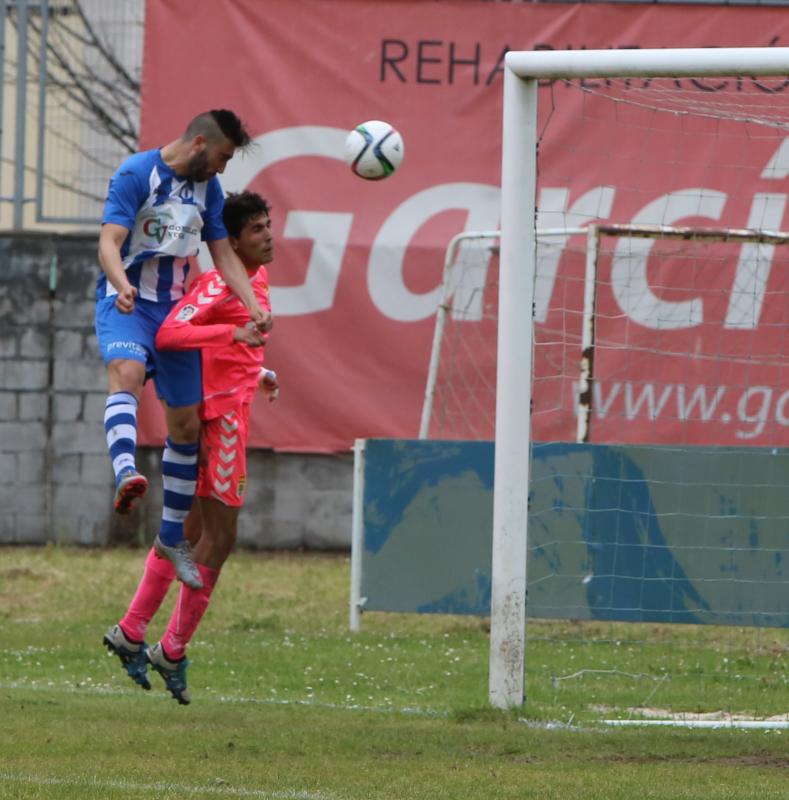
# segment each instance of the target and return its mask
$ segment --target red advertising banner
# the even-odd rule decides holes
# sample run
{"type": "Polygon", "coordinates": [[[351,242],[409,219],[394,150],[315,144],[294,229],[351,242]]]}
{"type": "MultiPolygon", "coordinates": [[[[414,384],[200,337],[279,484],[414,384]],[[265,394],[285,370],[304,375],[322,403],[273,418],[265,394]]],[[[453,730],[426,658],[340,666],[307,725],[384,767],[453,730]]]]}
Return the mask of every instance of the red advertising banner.
{"type": "MultiPolygon", "coordinates": [[[[243,118],[256,140],[253,150],[232,160],[221,180],[226,192],[253,188],[273,204],[276,259],[269,267],[276,324],[267,349],[267,363],[279,373],[282,390],[278,403],[257,402],[253,417],[251,445],[289,451],[330,452],[349,449],[355,437],[415,437],[418,430],[445,250],[452,236],[463,230],[496,230],[499,220],[503,56],[508,50],[736,46],[767,46],[789,42],[789,19],[782,8],[533,4],[389,0],[227,0],[220,5],[183,0],[153,0],[147,3],[141,148],[164,144],[179,134],[192,116],[209,108],[230,107],[243,118]],[[346,131],[367,119],[386,119],[404,135],[405,159],[399,171],[387,180],[369,183],[353,175],[342,160],[346,131]]],[[[779,169],[759,186],[744,186],[732,158],[745,144],[718,128],[678,146],[674,128],[617,139],[618,120],[594,127],[584,147],[575,147],[575,129],[580,113],[594,120],[594,107],[584,100],[554,103],[564,86],[541,88],[541,125],[551,125],[539,176],[542,222],[548,226],[594,200],[598,210],[586,218],[633,223],[651,202],[664,198],[668,209],[686,187],[709,187],[712,200],[674,208],[674,224],[752,226],[756,194],[773,197],[786,191],[786,170],[779,169]],[[688,148],[709,149],[711,141],[728,168],[713,177],[688,148]],[[607,171],[589,165],[615,151],[607,171]],[[628,200],[628,186],[638,182],[639,200],[628,200]]],[[[704,373],[701,356],[742,331],[724,324],[733,311],[693,306],[693,286],[651,295],[652,311],[698,314],[657,337],[646,312],[630,294],[615,258],[599,303],[612,320],[625,318],[637,347],[668,337],[664,362],[646,360],[629,378],[640,392],[653,374],[675,370],[674,393],[690,371],[701,385],[720,385],[724,366],[704,373]]],[[[537,333],[568,328],[567,308],[577,317],[581,302],[583,262],[562,257],[538,293],[537,333]]],[[[616,404],[643,402],[610,370],[611,380],[598,386],[599,437],[633,441],[654,439],[654,430],[638,423],[622,433],[626,408],[612,427],[616,404]]],[[[557,388],[537,383],[553,413],[535,414],[536,439],[573,439],[576,427],[571,407],[551,397],[569,391],[571,378],[564,375],[557,388]]],[[[162,416],[148,395],[140,440],[150,443],[162,439],[162,416]]],[[[747,148],[754,163],[769,164],[779,140],[748,135],[747,148]]],[[[685,441],[741,441],[734,428],[712,432],[700,424],[685,441]]],[[[725,412],[749,420],[761,398],[748,395],[725,412]]],[[[772,228],[785,226],[781,202],[766,198],[772,228]]],[[[753,83],[740,87],[747,96],[783,92],[784,83],[776,79],[766,92],[753,83]]],[[[733,274],[718,274],[704,279],[728,291],[733,274]]],[[[712,84],[688,86],[701,98],[715,92],[712,84]]],[[[610,343],[626,329],[610,327],[602,332],[610,343]]],[[[764,320],[785,316],[767,303],[764,320]]],[[[550,372],[551,358],[539,359],[536,368],[550,372]]],[[[742,347],[752,351],[755,324],[742,347]]],[[[638,273],[631,259],[628,276],[638,273]]],[[[761,443],[760,433],[745,440],[761,443]]]]}

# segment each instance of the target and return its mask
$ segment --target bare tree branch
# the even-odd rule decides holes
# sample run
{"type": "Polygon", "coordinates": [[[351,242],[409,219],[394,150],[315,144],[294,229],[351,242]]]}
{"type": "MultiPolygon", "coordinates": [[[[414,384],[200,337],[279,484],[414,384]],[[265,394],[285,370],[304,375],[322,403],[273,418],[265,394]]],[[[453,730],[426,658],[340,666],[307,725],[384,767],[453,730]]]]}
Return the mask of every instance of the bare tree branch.
{"type": "MultiPolygon", "coordinates": [[[[99,130],[104,130],[128,152],[136,151],[139,132],[136,121],[131,117],[131,110],[138,106],[140,85],[120,63],[107,44],[101,41],[78,0],[71,0],[81,23],[86,25],[87,36],[79,36],[72,26],[59,21],[58,17],[53,18],[46,44],[48,56],[53,59],[53,68],[47,70],[48,83],[68,94],[70,98],[92,114],[99,130]],[[88,66],[83,55],[75,50],[69,42],[69,37],[100,54],[108,69],[106,78],[99,77],[98,72],[88,66]],[[58,75],[58,69],[67,77],[66,81],[58,75]],[[97,97],[97,87],[106,91],[97,97]]],[[[40,43],[42,31],[40,23],[30,16],[30,27],[38,35],[40,43]]],[[[29,49],[36,64],[40,61],[40,47],[29,49]]]]}
{"type": "MultiPolygon", "coordinates": [[[[64,45],[65,51],[60,49],[48,38],[47,43],[47,52],[53,58],[56,65],[69,79],[68,83],[59,78],[56,71],[47,69],[48,82],[65,92],[78,105],[90,111],[98,125],[129,152],[133,153],[137,148],[138,131],[133,128],[127,128],[117,122],[116,117],[106,108],[106,97],[101,102],[94,91],[96,83],[89,77],[78,72],[78,67],[85,68],[64,45]]],[[[31,22],[31,26],[41,37],[41,27],[31,22]]]]}
{"type": "Polygon", "coordinates": [[[88,33],[91,42],[101,53],[110,66],[112,67],[116,75],[123,78],[129,88],[134,90],[138,96],[141,88],[140,83],[131,76],[123,66],[109,47],[102,41],[101,37],[97,35],[94,28],[84,12],[80,0],[74,0],[75,7],[88,33]]]}
{"type": "MultiPolygon", "coordinates": [[[[97,195],[69,184],[45,172],[44,177],[44,181],[58,188],[67,190],[72,194],[86,198],[97,202],[101,202],[105,199],[103,195],[97,195]]],[[[14,159],[3,157],[0,161],[4,164],[11,166],[15,164],[14,159]]],[[[29,166],[25,166],[25,172],[32,174],[36,174],[36,168],[29,166]]]]}
{"type": "MultiPolygon", "coordinates": [[[[142,32],[143,0],[132,0],[126,3],[89,3],[85,0],[69,0],[57,5],[49,4],[49,17],[45,20],[40,16],[45,4],[30,4],[27,20],[28,54],[34,69],[29,70],[28,85],[33,86],[40,74],[43,84],[39,89],[45,93],[39,130],[46,144],[45,163],[24,167],[43,176],[44,183],[66,203],[66,194],[99,205],[103,199],[99,188],[117,164],[120,156],[136,152],[139,138],[140,81],[138,71],[139,56],[130,60],[125,49],[130,44],[139,45],[142,32]]],[[[7,8],[9,24],[19,33],[16,3],[7,8]]],[[[6,80],[19,66],[7,60],[6,80]]],[[[36,109],[31,99],[31,112],[36,109]]]]}

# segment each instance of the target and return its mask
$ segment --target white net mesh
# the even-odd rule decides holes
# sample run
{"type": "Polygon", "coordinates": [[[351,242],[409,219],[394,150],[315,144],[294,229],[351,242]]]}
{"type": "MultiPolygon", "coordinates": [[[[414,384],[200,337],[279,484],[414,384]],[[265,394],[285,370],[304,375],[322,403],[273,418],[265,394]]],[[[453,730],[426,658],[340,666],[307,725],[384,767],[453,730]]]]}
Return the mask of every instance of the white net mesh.
{"type": "MultiPolygon", "coordinates": [[[[728,444],[789,444],[789,393],[784,372],[789,368],[786,303],[789,251],[784,234],[789,170],[789,80],[736,78],[595,80],[556,82],[542,89],[538,196],[538,245],[534,316],[533,439],[541,441],[571,441],[576,438],[586,273],[587,228],[593,224],[614,223],[638,228],[603,231],[598,242],[594,270],[593,365],[588,440],[603,443],[728,444]]],[[[498,285],[498,239],[472,237],[456,248],[449,274],[450,288],[434,383],[428,383],[429,419],[422,432],[433,438],[483,439],[495,437],[496,314],[498,285]]]]}

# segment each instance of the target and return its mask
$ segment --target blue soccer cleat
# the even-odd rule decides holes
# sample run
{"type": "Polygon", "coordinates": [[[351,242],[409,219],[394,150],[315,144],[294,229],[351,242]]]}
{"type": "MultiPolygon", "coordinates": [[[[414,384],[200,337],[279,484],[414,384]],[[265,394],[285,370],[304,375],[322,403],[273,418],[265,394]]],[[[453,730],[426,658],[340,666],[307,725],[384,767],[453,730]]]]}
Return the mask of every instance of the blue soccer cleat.
{"type": "Polygon", "coordinates": [[[166,655],[160,642],[153,646],[145,648],[145,656],[150,666],[164,678],[166,688],[179,703],[187,706],[191,701],[191,695],[186,682],[186,672],[189,662],[186,656],[177,661],[171,661],[166,655]]]}
{"type": "Polygon", "coordinates": [[[116,624],[109,629],[103,638],[103,643],[112,654],[117,655],[127,673],[134,682],[146,690],[150,690],[151,686],[147,672],[147,660],[145,656],[146,646],[144,642],[134,642],[127,638],[120,626],[116,624]]]}

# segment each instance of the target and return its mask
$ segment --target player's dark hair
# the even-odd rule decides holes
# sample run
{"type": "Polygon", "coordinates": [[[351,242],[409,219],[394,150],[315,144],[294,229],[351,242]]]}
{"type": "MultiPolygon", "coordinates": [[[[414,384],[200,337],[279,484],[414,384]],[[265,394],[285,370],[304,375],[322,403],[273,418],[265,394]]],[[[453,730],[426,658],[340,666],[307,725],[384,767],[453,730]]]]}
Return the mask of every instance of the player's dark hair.
{"type": "Polygon", "coordinates": [[[250,220],[262,215],[270,215],[271,207],[267,200],[255,192],[245,191],[238,193],[229,193],[225,199],[223,215],[224,224],[230,236],[238,238],[244,228],[250,220]]]}
{"type": "Polygon", "coordinates": [[[243,123],[234,112],[226,109],[215,109],[200,114],[190,121],[183,136],[184,140],[189,140],[200,134],[210,141],[215,141],[223,137],[228,139],[236,147],[246,148],[250,143],[251,138],[243,123]]]}

